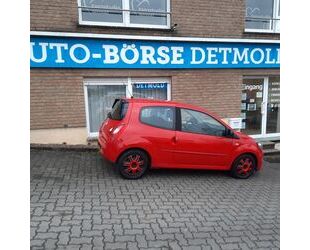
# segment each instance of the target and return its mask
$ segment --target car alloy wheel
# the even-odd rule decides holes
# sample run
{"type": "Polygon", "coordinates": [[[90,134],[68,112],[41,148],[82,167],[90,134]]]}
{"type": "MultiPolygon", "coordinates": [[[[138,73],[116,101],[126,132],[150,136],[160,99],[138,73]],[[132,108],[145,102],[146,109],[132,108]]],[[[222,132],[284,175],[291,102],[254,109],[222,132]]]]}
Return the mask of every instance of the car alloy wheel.
{"type": "Polygon", "coordinates": [[[118,162],[118,167],[121,175],[126,178],[129,179],[137,179],[139,178],[144,174],[148,167],[148,157],[143,151],[139,150],[130,150],[126,152],[120,157],[120,158],[118,162]]]}
{"type": "Polygon", "coordinates": [[[235,161],[232,168],[231,172],[234,177],[238,178],[245,179],[249,177],[255,172],[256,166],[256,162],[253,156],[248,154],[244,154],[244,155],[239,156],[235,161]]]}

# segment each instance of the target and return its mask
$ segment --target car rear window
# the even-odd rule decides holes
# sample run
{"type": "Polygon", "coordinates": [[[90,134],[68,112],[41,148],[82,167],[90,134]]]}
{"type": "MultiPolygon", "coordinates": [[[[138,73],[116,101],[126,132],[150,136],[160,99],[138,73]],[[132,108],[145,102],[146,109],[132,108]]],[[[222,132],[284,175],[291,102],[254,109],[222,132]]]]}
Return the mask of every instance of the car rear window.
{"type": "Polygon", "coordinates": [[[122,100],[116,100],[114,104],[113,105],[111,113],[111,119],[116,120],[122,120],[125,116],[127,112],[129,103],[122,100]]]}
{"type": "Polygon", "coordinates": [[[140,118],[141,122],[155,127],[172,130],[174,129],[175,121],[175,109],[172,107],[157,107],[151,106],[153,107],[146,107],[142,108],[140,114],[140,118]]]}

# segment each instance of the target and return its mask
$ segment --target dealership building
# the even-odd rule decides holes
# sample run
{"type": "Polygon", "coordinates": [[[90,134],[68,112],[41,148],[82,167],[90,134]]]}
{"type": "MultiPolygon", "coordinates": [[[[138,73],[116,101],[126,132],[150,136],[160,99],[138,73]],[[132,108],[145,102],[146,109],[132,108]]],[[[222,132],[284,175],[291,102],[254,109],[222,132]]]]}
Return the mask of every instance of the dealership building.
{"type": "Polygon", "coordinates": [[[218,115],[233,127],[259,140],[280,140],[280,0],[243,0],[237,1],[223,0],[219,1],[209,0],[178,1],[174,0],[73,0],[63,1],[31,0],[30,58],[31,130],[31,143],[44,143],[89,144],[97,139],[98,129],[110,110],[115,98],[124,97],[161,99],[178,101],[201,106],[218,115]]]}

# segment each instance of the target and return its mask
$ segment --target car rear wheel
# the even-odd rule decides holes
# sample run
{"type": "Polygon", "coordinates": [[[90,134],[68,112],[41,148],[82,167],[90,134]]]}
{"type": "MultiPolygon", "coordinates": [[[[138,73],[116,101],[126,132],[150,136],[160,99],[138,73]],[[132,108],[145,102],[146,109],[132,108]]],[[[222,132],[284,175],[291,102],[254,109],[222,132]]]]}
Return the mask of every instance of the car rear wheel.
{"type": "Polygon", "coordinates": [[[146,171],[147,170],[149,165],[149,161],[148,157],[146,153],[140,150],[130,150],[126,152],[119,158],[117,165],[118,168],[120,173],[124,178],[129,179],[137,179],[143,176],[143,175],[146,171]]]}
{"type": "Polygon", "coordinates": [[[253,175],[256,169],[256,163],[255,159],[252,155],[248,154],[246,154],[239,156],[234,162],[231,171],[232,176],[236,178],[245,179],[249,178],[252,174],[253,175]]]}

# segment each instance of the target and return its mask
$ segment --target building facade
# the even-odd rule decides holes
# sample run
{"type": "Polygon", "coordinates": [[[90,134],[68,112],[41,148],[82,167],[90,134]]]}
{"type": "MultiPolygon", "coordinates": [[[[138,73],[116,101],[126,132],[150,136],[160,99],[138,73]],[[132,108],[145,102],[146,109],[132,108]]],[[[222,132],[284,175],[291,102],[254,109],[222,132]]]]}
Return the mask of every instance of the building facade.
{"type": "Polygon", "coordinates": [[[31,126],[31,143],[52,143],[87,144],[98,136],[98,128],[110,110],[114,99],[122,96],[165,99],[189,103],[204,107],[220,116],[234,127],[260,140],[280,139],[280,0],[238,0],[234,1],[196,0],[191,1],[171,0],[73,0],[63,1],[31,0],[30,62],[31,126]]]}

